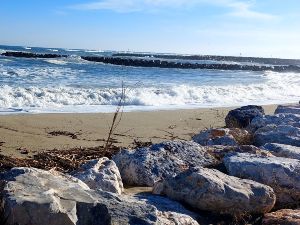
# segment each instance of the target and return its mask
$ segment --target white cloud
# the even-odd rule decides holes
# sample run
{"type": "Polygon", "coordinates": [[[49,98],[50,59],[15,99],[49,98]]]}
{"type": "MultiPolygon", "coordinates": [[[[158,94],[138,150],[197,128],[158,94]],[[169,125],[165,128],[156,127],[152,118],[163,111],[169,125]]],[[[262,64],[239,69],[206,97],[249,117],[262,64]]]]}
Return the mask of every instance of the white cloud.
{"type": "Polygon", "coordinates": [[[147,12],[162,9],[183,9],[188,7],[192,7],[204,5],[212,5],[218,7],[226,8],[230,11],[227,15],[244,18],[261,19],[271,19],[275,17],[273,15],[256,11],[253,8],[255,1],[235,0],[103,0],[94,2],[81,4],[71,6],[70,8],[74,9],[83,10],[109,10],[126,13],[143,11],[147,12]]]}

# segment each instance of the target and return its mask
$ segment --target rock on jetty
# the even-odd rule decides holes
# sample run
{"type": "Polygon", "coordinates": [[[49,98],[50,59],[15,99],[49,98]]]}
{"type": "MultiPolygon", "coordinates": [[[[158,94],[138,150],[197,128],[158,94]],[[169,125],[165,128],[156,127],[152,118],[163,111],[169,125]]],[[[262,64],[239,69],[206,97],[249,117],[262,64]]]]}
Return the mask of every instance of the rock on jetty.
{"type": "Polygon", "coordinates": [[[119,57],[92,56],[82,56],[81,59],[93,62],[98,62],[108,64],[119,65],[123,66],[146,67],[168,68],[191,69],[203,69],[226,70],[241,70],[260,71],[264,71],[268,70],[280,72],[286,71],[300,71],[300,67],[293,65],[268,66],[266,65],[250,65],[228,64],[211,64],[199,63],[181,62],[169,61],[158,59],[141,59],[137,58],[119,57]]]}
{"type": "Polygon", "coordinates": [[[215,213],[238,215],[247,213],[252,214],[257,214],[269,212],[274,206],[276,198],[273,189],[265,185],[250,180],[242,179],[227,175],[217,170],[199,167],[201,168],[193,168],[181,173],[173,178],[166,179],[165,181],[157,183],[154,188],[154,194],[165,194],[171,199],[183,202],[197,209],[211,211],[215,213]]]}
{"type": "Polygon", "coordinates": [[[203,166],[203,167],[215,165],[218,161],[208,153],[206,148],[197,144],[197,143],[185,141],[168,141],[159,144],[155,144],[149,147],[134,149],[136,150],[123,150],[118,154],[113,157],[113,159],[116,163],[120,171],[124,183],[128,185],[143,186],[153,186],[155,182],[165,178],[172,177],[189,168],[195,166],[203,166]]]}
{"type": "Polygon", "coordinates": [[[123,190],[124,190],[122,181],[120,173],[114,161],[108,159],[105,157],[98,160],[96,159],[88,162],[82,166],[76,171],[72,173],[72,175],[85,183],[92,189],[97,189],[114,193],[118,194],[122,194],[123,190]]]}
{"type": "Polygon", "coordinates": [[[238,153],[224,158],[224,163],[230,175],[245,179],[250,179],[267,185],[273,188],[276,194],[277,200],[277,206],[280,207],[280,206],[297,205],[300,201],[300,160],[278,157],[271,156],[269,157],[259,156],[247,153],[238,153]]]}
{"type": "Polygon", "coordinates": [[[195,142],[205,146],[217,145],[230,146],[244,145],[251,144],[252,142],[252,135],[248,131],[244,129],[234,128],[223,128],[215,129],[211,129],[205,130],[196,135],[192,138],[195,142]]]}
{"type": "Polygon", "coordinates": [[[256,117],[260,117],[264,115],[264,110],[261,106],[249,105],[250,106],[245,106],[237,109],[231,110],[228,114],[225,119],[226,127],[231,128],[247,128],[250,124],[252,120],[256,117]]]}
{"type": "Polygon", "coordinates": [[[19,52],[7,51],[9,52],[5,52],[0,55],[10,57],[28,58],[56,58],[67,57],[67,55],[50,54],[42,54],[26,52],[19,52]]]}

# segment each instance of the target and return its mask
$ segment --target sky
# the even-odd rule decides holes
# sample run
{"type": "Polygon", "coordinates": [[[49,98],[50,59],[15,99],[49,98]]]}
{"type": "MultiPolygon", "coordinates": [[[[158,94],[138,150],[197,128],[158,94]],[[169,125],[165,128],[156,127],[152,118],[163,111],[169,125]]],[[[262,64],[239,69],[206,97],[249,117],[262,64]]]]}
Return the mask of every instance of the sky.
{"type": "Polygon", "coordinates": [[[149,52],[193,54],[231,55],[294,58],[300,58],[300,0],[294,0],[0,0],[0,43],[5,45],[71,48],[106,50],[149,52]]]}

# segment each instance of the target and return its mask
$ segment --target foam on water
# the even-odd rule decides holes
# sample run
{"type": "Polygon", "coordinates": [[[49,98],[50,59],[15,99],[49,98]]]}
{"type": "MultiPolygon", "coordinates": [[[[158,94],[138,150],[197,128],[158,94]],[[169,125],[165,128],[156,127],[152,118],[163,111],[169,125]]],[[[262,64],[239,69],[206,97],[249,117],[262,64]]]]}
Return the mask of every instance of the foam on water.
{"type": "MultiPolygon", "coordinates": [[[[287,73],[283,75],[278,73],[268,72],[266,74],[268,81],[263,84],[237,85],[209,86],[193,86],[181,85],[163,89],[151,88],[138,88],[132,89],[127,92],[125,105],[128,106],[128,110],[133,109],[141,110],[145,105],[150,109],[183,108],[198,107],[209,107],[232,106],[248,104],[268,104],[290,102],[298,101],[300,97],[299,86],[300,88],[300,81],[299,74],[287,73]]],[[[33,87],[26,88],[22,87],[13,87],[5,85],[0,87],[1,96],[0,97],[0,106],[3,108],[20,108],[34,112],[51,111],[55,112],[60,111],[62,112],[82,110],[82,112],[100,111],[104,112],[108,111],[109,106],[114,106],[118,104],[121,93],[121,88],[88,89],[84,88],[58,87],[49,88],[33,87]]]]}

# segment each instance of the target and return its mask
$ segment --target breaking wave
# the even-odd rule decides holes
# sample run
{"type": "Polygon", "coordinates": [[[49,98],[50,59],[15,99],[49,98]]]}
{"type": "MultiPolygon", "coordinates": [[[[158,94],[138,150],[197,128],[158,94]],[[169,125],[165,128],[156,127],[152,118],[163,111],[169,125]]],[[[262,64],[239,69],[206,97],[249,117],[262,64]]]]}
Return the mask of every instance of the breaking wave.
{"type": "MultiPolygon", "coordinates": [[[[232,106],[248,104],[266,104],[290,102],[298,101],[300,97],[299,86],[300,88],[300,79],[298,74],[281,74],[270,72],[265,76],[268,76],[268,80],[265,84],[235,85],[211,86],[191,86],[183,85],[160,89],[158,88],[137,88],[131,89],[127,92],[125,105],[138,107],[145,106],[150,106],[156,109],[163,108],[177,108],[179,105],[181,108],[198,107],[209,107],[232,106]],[[292,77],[296,78],[291,80],[292,77]]],[[[75,107],[79,107],[86,106],[95,108],[89,108],[89,111],[106,111],[100,106],[114,106],[118,104],[121,93],[121,88],[107,88],[89,89],[83,88],[61,87],[48,88],[44,87],[33,87],[27,88],[4,85],[0,87],[1,96],[0,97],[0,104],[2,108],[19,108],[37,110],[43,111],[43,109],[56,109],[53,111],[70,111],[70,106],[75,107]]]]}

